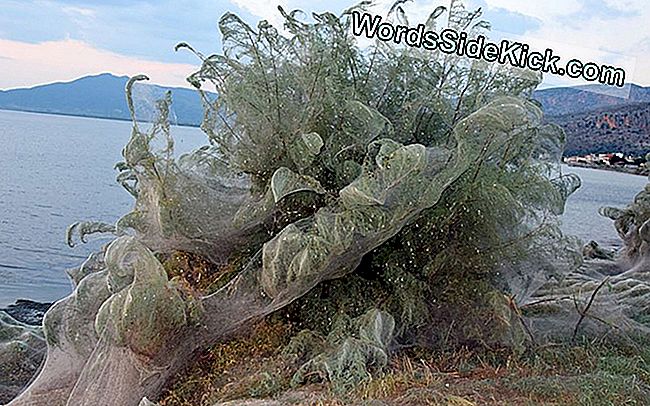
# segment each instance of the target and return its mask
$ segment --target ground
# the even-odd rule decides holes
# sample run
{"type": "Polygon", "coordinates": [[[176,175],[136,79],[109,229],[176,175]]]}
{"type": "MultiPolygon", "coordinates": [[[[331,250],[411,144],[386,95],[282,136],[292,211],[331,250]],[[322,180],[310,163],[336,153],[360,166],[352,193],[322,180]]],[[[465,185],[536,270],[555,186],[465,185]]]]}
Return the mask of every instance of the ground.
{"type": "Polygon", "coordinates": [[[650,351],[649,347],[621,349],[590,343],[538,347],[518,356],[508,351],[480,351],[461,348],[445,352],[417,349],[404,349],[394,352],[388,368],[349,391],[337,393],[327,381],[315,376],[312,383],[292,388],[291,377],[299,365],[281,352],[293,330],[289,324],[278,320],[265,320],[232,342],[218,345],[201,355],[190,369],[182,373],[160,401],[161,406],[237,405],[387,405],[650,405],[650,351]]]}

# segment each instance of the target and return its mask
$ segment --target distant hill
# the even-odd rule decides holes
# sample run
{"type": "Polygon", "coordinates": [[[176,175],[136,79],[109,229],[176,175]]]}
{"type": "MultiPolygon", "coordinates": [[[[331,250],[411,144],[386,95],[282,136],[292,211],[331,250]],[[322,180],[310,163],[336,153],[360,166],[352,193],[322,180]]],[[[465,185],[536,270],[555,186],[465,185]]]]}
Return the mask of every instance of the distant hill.
{"type": "Polygon", "coordinates": [[[644,155],[650,151],[650,88],[630,84],[625,93],[627,98],[613,96],[622,89],[619,89],[597,85],[545,89],[534,92],[533,97],[542,104],[546,121],[558,124],[565,130],[567,141],[564,154],[567,156],[606,152],[621,152],[632,155],[644,155]]]}
{"type": "Polygon", "coordinates": [[[631,103],[605,108],[600,108],[586,112],[553,116],[546,116],[546,120],[560,125],[565,131],[567,138],[567,144],[564,152],[565,156],[584,155],[591,153],[620,152],[631,155],[643,156],[650,151],[650,103],[631,103]]]}
{"type": "MultiPolygon", "coordinates": [[[[634,155],[643,155],[650,151],[650,89],[632,84],[622,92],[628,97],[621,97],[621,89],[597,85],[544,89],[535,91],[533,96],[543,107],[546,121],[556,123],[564,128],[567,135],[566,155],[579,155],[602,152],[621,152],[634,155]]],[[[128,80],[126,76],[119,77],[106,73],[82,78],[70,82],[48,84],[26,89],[0,90],[0,109],[72,115],[114,119],[131,120],[123,90],[128,80]]],[[[194,90],[183,88],[168,88],[139,82],[134,87],[134,98],[136,102],[136,114],[139,119],[146,120],[152,117],[155,100],[160,98],[167,89],[172,91],[172,122],[183,125],[199,125],[203,117],[202,106],[198,95],[194,90]]]]}
{"type": "MultiPolygon", "coordinates": [[[[70,82],[62,82],[36,86],[31,88],[0,91],[0,109],[71,115],[126,120],[131,120],[125,97],[125,86],[129,78],[105,73],[97,75],[83,77],[70,82]]],[[[165,91],[172,90],[172,112],[175,117],[175,123],[182,125],[199,125],[203,117],[203,112],[199,96],[196,91],[184,88],[169,88],[138,82],[134,87],[133,91],[136,108],[136,113],[139,119],[147,120],[152,117],[155,101],[164,95],[165,91]]]]}
{"type": "Polygon", "coordinates": [[[533,97],[541,103],[546,114],[551,116],[580,113],[633,103],[650,103],[650,87],[643,87],[629,83],[625,88],[615,88],[602,85],[591,85],[572,87],[563,87],[543,89],[535,91],[533,97]]]}

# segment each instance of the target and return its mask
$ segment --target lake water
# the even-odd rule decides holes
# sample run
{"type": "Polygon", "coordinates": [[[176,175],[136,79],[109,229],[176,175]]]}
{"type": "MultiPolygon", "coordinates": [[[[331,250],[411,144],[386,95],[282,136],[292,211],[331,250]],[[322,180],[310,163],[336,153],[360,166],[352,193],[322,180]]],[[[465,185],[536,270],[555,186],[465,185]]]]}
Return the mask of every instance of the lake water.
{"type": "MultiPolygon", "coordinates": [[[[99,238],[71,249],[64,243],[65,227],[78,220],[97,220],[112,223],[130,210],[133,204],[133,198],[115,182],[114,164],[121,160],[121,151],[130,136],[131,126],[128,122],[5,111],[0,111],[0,308],[20,298],[27,298],[39,301],[52,301],[67,295],[72,288],[64,270],[78,265],[93,251],[109,240],[99,238]]],[[[614,245],[618,243],[611,221],[598,216],[598,208],[604,205],[624,206],[643,188],[647,181],[645,177],[586,169],[565,167],[565,171],[577,173],[583,180],[583,187],[570,198],[563,224],[564,230],[585,240],[594,239],[606,245],[614,245]]],[[[173,127],[173,133],[179,154],[205,143],[205,136],[197,128],[173,127]]]]}

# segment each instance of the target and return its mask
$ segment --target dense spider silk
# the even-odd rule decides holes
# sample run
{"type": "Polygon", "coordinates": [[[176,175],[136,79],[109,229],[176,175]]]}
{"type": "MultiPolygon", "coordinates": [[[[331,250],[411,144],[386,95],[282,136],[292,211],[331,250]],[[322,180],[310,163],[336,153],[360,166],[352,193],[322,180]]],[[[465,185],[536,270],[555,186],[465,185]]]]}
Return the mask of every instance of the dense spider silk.
{"type": "MultiPolygon", "coordinates": [[[[76,292],[49,310],[44,324],[49,346],[47,362],[40,376],[14,404],[136,405],[144,395],[155,399],[168,379],[185,365],[191,353],[225,338],[245,325],[281,309],[300,317],[300,307],[312,315],[321,311],[318,301],[304,295],[335,279],[334,312],[347,313],[315,333],[324,350],[296,373],[296,384],[307,374],[319,370],[343,389],[369,376],[367,366],[383,367],[394,342],[424,345],[526,345],[547,331],[529,324],[518,308],[538,299],[541,287],[576,270],[582,261],[575,242],[563,236],[556,225],[568,195],[579,186],[579,178],[561,173],[560,159],[565,137],[558,127],[543,123],[540,107],[528,98],[540,80],[535,74],[444,54],[380,43],[360,50],[350,32],[349,9],[339,18],[330,13],[314,14],[313,23],[280,9],[285,18],[286,35],[263,21],[254,30],[233,13],[222,16],[223,55],[202,56],[202,67],[188,79],[202,94],[209,145],[174,160],[168,119],[170,98],[159,101],[160,116],[148,132],[134,122],[133,135],[124,150],[118,179],[136,199],[135,208],[114,226],[86,223],[72,227],[82,235],[112,229],[119,237],[72,274],[76,292]],[[240,264],[226,285],[198,292],[178,277],[170,280],[158,258],[177,249],[197,254],[219,264],[240,264]],[[204,90],[213,85],[219,97],[212,101],[204,90]],[[154,139],[163,139],[163,149],[152,148],[154,139]]],[[[448,12],[448,26],[475,34],[487,28],[477,12],[467,12],[457,0],[448,12]]],[[[445,10],[438,7],[425,24],[432,31],[445,10]]],[[[406,16],[398,1],[389,17],[404,23],[406,16]]],[[[305,331],[292,340],[292,348],[304,348],[305,331]]],[[[316,329],[319,324],[305,316],[305,324],[316,329]]],[[[138,76],[126,86],[131,109],[130,88],[138,76]]]]}

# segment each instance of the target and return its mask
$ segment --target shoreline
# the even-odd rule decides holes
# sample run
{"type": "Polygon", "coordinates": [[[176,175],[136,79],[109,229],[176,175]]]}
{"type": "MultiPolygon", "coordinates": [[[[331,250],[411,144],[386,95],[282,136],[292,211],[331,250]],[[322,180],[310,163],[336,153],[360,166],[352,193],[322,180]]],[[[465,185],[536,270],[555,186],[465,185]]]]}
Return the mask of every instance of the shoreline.
{"type": "MultiPolygon", "coordinates": [[[[32,110],[24,109],[13,109],[9,107],[2,107],[0,111],[9,112],[15,112],[33,114],[50,115],[54,116],[73,117],[89,119],[104,120],[133,123],[132,122],[131,118],[111,117],[96,115],[89,115],[60,112],[50,111],[45,111],[36,109],[32,110]]],[[[171,123],[172,126],[194,128],[200,128],[200,124],[184,123],[171,123]]],[[[151,123],[151,121],[143,120],[138,120],[138,123],[151,123]]]]}
{"type": "Polygon", "coordinates": [[[604,171],[624,173],[632,175],[642,176],[646,177],[650,176],[650,169],[646,168],[640,168],[636,169],[616,166],[611,166],[591,164],[581,163],[572,163],[564,162],[562,163],[570,167],[576,167],[583,168],[600,170],[604,171]]]}
{"type": "Polygon", "coordinates": [[[22,323],[33,326],[41,326],[44,316],[47,311],[55,302],[38,302],[27,299],[18,299],[16,302],[4,308],[0,308],[0,312],[4,312],[10,316],[15,320],[22,323]]]}

